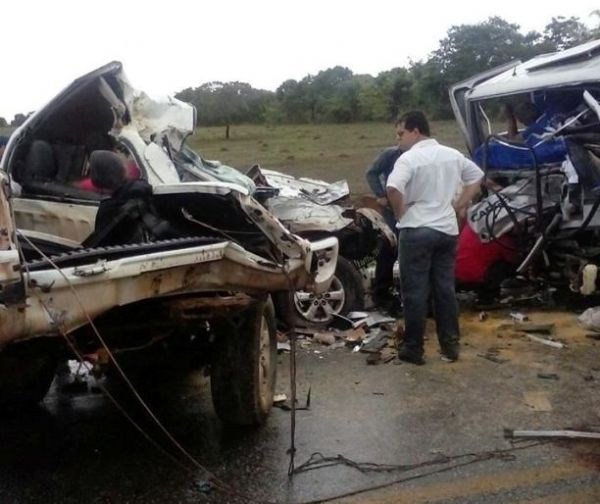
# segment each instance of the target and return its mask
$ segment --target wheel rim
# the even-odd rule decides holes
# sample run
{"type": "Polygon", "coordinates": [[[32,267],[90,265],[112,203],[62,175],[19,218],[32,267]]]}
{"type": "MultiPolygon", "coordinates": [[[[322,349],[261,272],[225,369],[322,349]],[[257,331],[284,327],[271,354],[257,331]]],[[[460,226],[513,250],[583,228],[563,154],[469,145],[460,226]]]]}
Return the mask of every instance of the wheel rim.
{"type": "Polygon", "coordinates": [[[274,365],[271,361],[271,349],[270,334],[268,324],[264,316],[260,320],[260,333],[259,368],[259,399],[264,409],[272,398],[271,370],[271,366],[274,365]]]}
{"type": "Polygon", "coordinates": [[[334,277],[328,291],[321,294],[316,294],[303,291],[296,291],[294,298],[294,302],[295,308],[302,318],[309,322],[316,323],[328,322],[332,320],[334,315],[339,315],[344,306],[346,297],[343,285],[338,277],[334,277]]]}

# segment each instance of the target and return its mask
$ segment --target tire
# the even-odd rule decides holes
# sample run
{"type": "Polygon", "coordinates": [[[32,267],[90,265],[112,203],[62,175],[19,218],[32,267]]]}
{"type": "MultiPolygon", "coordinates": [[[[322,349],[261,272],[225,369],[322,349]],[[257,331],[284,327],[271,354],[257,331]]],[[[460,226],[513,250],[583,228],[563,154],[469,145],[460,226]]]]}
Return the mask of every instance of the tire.
{"type": "Polygon", "coordinates": [[[45,338],[39,338],[34,340],[7,346],[0,351],[0,411],[23,409],[36,404],[42,400],[48,391],[54,378],[59,359],[59,342],[53,339],[45,338]]]}
{"type": "Polygon", "coordinates": [[[291,302],[287,293],[277,294],[276,301],[280,316],[289,326],[291,314],[291,321],[294,325],[325,326],[331,322],[335,315],[344,315],[351,311],[364,309],[364,299],[365,293],[361,275],[350,261],[340,256],[338,260],[332,284],[328,291],[322,294],[315,294],[302,291],[296,291],[291,302]]]}
{"type": "Polygon", "coordinates": [[[230,426],[246,426],[255,427],[264,423],[272,407],[275,387],[277,360],[277,348],[274,309],[271,300],[258,302],[239,316],[232,319],[218,319],[213,325],[216,337],[211,368],[211,389],[214,408],[217,415],[224,424],[230,426]]]}

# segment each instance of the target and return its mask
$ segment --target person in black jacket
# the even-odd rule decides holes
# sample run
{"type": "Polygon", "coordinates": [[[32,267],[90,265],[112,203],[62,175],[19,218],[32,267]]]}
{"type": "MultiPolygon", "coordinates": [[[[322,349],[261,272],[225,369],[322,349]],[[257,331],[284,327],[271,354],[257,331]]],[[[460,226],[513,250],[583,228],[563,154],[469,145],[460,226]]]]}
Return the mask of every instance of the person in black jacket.
{"type": "Polygon", "coordinates": [[[89,160],[91,181],[95,187],[111,196],[100,202],[96,217],[94,234],[87,240],[87,246],[105,246],[145,242],[162,237],[167,231],[168,223],[156,216],[151,200],[153,192],[152,187],[147,181],[140,179],[128,180],[126,166],[123,159],[117,154],[111,151],[99,150],[92,152],[89,160]]]}
{"type": "MultiPolygon", "coordinates": [[[[391,246],[386,240],[382,240],[376,261],[376,265],[373,292],[373,301],[376,306],[395,315],[401,311],[401,302],[394,288],[393,281],[393,267],[397,257],[397,249],[391,246]]],[[[367,182],[372,192],[377,198],[377,202],[381,208],[383,217],[390,228],[397,236],[396,221],[386,196],[386,189],[387,179],[394,167],[395,162],[403,152],[399,146],[385,148],[376,158],[365,174],[367,182]]]]}

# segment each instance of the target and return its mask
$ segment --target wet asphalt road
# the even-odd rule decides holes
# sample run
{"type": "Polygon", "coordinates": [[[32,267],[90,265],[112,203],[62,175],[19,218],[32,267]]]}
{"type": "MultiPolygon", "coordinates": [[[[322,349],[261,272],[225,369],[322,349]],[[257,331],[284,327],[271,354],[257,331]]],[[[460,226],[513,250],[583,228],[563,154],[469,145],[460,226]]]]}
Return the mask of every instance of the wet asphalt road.
{"type": "MultiPolygon", "coordinates": [[[[546,312],[533,321],[557,320],[557,331],[569,346],[560,350],[536,344],[508,332],[499,335],[492,329],[505,320],[499,313],[482,324],[472,315],[464,320],[462,361],[452,365],[438,361],[434,336],[427,343],[427,366],[387,365],[367,366],[363,355],[344,348],[330,349],[314,344],[299,352],[297,384],[301,405],[311,387],[311,409],[297,412],[296,441],[296,467],[318,451],[327,456],[342,455],[353,461],[408,465],[437,460],[441,455],[476,453],[487,460],[452,469],[448,463],[402,472],[361,472],[349,466],[336,465],[304,472],[289,480],[290,412],[275,408],[264,427],[254,432],[228,432],[221,427],[212,410],[207,379],[202,376],[176,373],[152,378],[142,377],[141,391],[165,426],[201,464],[230,486],[259,501],[302,502],[317,500],[403,479],[408,481],[334,502],[547,503],[600,502],[600,444],[588,442],[555,442],[513,452],[511,457],[490,457],[490,451],[509,449],[513,445],[503,437],[503,427],[523,429],[587,428],[600,425],[600,368],[598,343],[585,337],[584,331],[574,329],[570,314],[563,319],[546,312]],[[507,361],[501,364],[479,357],[492,347],[507,361]],[[558,380],[539,379],[538,373],[556,373],[558,380]],[[532,395],[547,402],[531,403],[532,395]]],[[[76,395],[60,393],[55,386],[39,409],[0,419],[0,503],[236,503],[244,500],[221,491],[204,492],[205,474],[199,469],[183,470],[148,442],[106,397],[92,391],[76,395]]],[[[176,453],[158,430],[134,404],[123,389],[111,388],[146,433],[176,453]]],[[[288,355],[280,355],[278,392],[289,393],[288,355]]],[[[470,462],[473,458],[463,458],[452,463],[470,462]]]]}

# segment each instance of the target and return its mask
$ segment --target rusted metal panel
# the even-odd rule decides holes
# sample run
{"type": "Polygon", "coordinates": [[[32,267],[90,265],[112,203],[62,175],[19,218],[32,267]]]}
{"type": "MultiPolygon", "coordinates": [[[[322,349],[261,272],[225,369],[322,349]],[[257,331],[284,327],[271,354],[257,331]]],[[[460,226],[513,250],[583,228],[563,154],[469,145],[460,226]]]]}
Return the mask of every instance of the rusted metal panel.
{"type": "Polygon", "coordinates": [[[215,317],[221,317],[230,314],[236,313],[256,303],[256,299],[246,294],[241,293],[237,293],[227,296],[218,295],[212,296],[187,298],[168,301],[170,314],[172,320],[179,320],[187,322],[215,317]]]}

